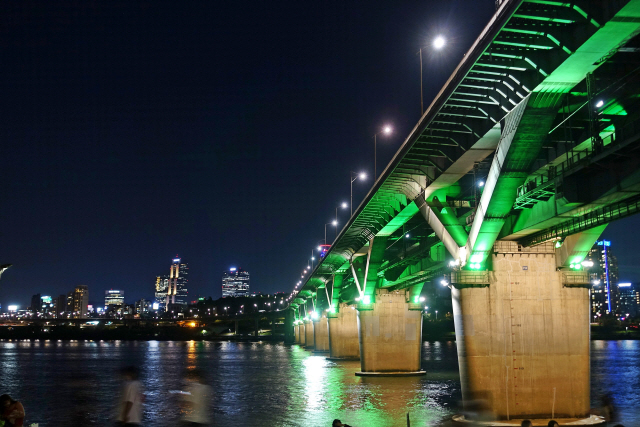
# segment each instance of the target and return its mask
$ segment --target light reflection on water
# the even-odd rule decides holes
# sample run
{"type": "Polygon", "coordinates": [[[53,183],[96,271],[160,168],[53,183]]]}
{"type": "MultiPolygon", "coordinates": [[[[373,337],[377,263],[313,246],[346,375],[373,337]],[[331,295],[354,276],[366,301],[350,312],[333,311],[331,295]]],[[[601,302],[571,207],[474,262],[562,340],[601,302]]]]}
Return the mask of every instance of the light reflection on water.
{"type": "MultiPolygon", "coordinates": [[[[121,366],[139,365],[146,397],[145,406],[146,426],[174,426],[179,418],[178,401],[169,391],[182,389],[185,370],[200,369],[214,390],[212,412],[217,426],[328,426],[335,417],[354,426],[405,426],[408,411],[413,425],[439,425],[459,409],[460,389],[455,342],[425,342],[423,346],[423,367],[428,373],[423,377],[385,378],[357,377],[353,374],[360,369],[359,362],[331,362],[297,346],[266,343],[202,342],[52,341],[0,342],[0,375],[3,393],[9,393],[24,402],[29,422],[38,422],[44,427],[57,425],[80,426],[110,426],[119,390],[117,371],[121,366]]],[[[640,374],[640,347],[637,341],[593,341],[592,346],[592,394],[595,405],[601,393],[611,391],[623,416],[622,420],[629,425],[640,425],[636,408],[640,407],[640,392],[636,386],[640,374]]]]}

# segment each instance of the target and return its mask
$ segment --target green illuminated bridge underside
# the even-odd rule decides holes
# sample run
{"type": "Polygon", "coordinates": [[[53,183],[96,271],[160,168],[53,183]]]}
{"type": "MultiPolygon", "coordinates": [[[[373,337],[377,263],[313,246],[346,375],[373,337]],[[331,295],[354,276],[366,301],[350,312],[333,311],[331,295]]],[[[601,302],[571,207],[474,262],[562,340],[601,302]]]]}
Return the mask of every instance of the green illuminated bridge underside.
{"type": "Polygon", "coordinates": [[[579,265],[589,247],[611,221],[635,214],[640,207],[640,157],[637,151],[640,128],[640,0],[596,2],[584,1],[509,0],[503,3],[401,146],[315,270],[307,277],[290,303],[294,309],[305,303],[330,305],[371,296],[377,288],[408,289],[417,296],[423,285],[450,270],[450,264],[465,270],[485,271],[496,240],[512,240],[525,247],[553,240],[562,245],[566,237],[582,233],[589,238],[573,239],[566,248],[562,266],[579,265]]]}

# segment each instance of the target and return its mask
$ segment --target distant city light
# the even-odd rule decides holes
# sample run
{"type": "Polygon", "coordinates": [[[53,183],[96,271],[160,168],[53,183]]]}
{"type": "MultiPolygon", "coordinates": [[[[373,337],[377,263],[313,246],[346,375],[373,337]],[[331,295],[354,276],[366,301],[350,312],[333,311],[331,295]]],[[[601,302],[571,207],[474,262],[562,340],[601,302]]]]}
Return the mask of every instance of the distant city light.
{"type": "Polygon", "coordinates": [[[179,258],[175,258],[177,259],[173,259],[174,264],[175,262],[179,262],[182,260],[179,258]]]}
{"type": "Polygon", "coordinates": [[[618,286],[621,287],[631,287],[632,284],[630,283],[619,283],[618,286]]]}
{"type": "Polygon", "coordinates": [[[236,267],[232,267],[231,266],[230,271],[232,271],[232,272],[237,270],[237,268],[236,267]]]}
{"type": "Polygon", "coordinates": [[[18,310],[18,305],[9,305],[8,308],[9,312],[14,312],[18,310]]]}

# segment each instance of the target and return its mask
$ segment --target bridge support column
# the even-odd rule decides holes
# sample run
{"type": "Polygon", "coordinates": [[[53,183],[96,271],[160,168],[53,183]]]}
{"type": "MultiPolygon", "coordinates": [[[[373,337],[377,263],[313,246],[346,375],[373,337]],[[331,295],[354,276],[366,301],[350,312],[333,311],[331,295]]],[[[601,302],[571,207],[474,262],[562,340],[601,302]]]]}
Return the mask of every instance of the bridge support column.
{"type": "MultiPolygon", "coordinates": [[[[498,419],[530,418],[585,418],[589,416],[590,405],[589,304],[588,273],[557,271],[554,244],[548,243],[529,248],[518,247],[517,243],[501,241],[494,245],[492,259],[493,271],[488,273],[488,286],[458,284],[452,289],[453,307],[463,398],[465,405],[475,398],[487,401],[498,419]]],[[[466,273],[479,274],[470,272],[459,272],[461,279],[466,273]]]]}
{"type": "Polygon", "coordinates": [[[328,322],[329,344],[329,360],[359,360],[360,356],[358,334],[358,322],[356,308],[341,302],[338,307],[338,312],[334,314],[329,314],[328,322]]]}
{"type": "Polygon", "coordinates": [[[285,328],[284,333],[284,344],[292,344],[295,340],[295,336],[293,322],[294,315],[293,310],[289,309],[285,311],[284,328],[285,328]]]}
{"type": "Polygon", "coordinates": [[[301,328],[299,324],[295,324],[294,327],[295,340],[295,344],[301,344],[301,328]]]}
{"type": "Polygon", "coordinates": [[[422,312],[418,303],[416,309],[412,311],[412,305],[408,303],[410,291],[406,290],[389,292],[384,289],[377,289],[375,295],[375,301],[366,305],[362,304],[358,305],[358,320],[361,372],[356,372],[357,376],[389,376],[424,375],[426,371],[421,371],[422,323],[422,312]]]}
{"type": "Polygon", "coordinates": [[[304,323],[305,338],[304,347],[313,349],[314,347],[314,325],[312,321],[310,320],[305,320],[304,323]]]}
{"type": "Polygon", "coordinates": [[[329,352],[329,345],[328,326],[327,317],[323,315],[317,320],[313,322],[314,340],[314,352],[329,352]]]}

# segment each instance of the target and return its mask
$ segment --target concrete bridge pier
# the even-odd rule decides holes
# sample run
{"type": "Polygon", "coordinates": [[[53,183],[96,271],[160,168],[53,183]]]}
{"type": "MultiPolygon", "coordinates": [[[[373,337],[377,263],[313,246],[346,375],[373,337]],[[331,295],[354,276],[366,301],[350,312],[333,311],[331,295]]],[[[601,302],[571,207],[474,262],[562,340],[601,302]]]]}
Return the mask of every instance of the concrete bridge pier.
{"type": "Polygon", "coordinates": [[[329,355],[328,360],[359,360],[360,356],[358,334],[358,324],[357,313],[354,306],[352,307],[345,303],[339,303],[337,313],[328,313],[328,320],[329,355]]]}
{"type": "Polygon", "coordinates": [[[328,322],[327,316],[323,315],[318,319],[313,321],[314,341],[314,352],[328,352],[329,350],[328,322]]]}
{"type": "Polygon", "coordinates": [[[287,309],[285,313],[284,326],[285,330],[284,331],[284,342],[287,344],[291,344],[295,342],[295,334],[293,322],[294,318],[294,314],[291,309],[287,309]]]}
{"type": "Polygon", "coordinates": [[[552,242],[528,248],[520,247],[514,242],[498,241],[494,246],[491,259],[492,271],[486,272],[465,271],[452,273],[452,299],[464,406],[475,400],[484,400],[498,419],[530,418],[536,419],[587,418],[590,410],[589,295],[589,274],[581,271],[558,271],[556,264],[556,251],[552,242]],[[480,274],[485,274],[487,284],[481,285],[480,274]]]}
{"type": "Polygon", "coordinates": [[[415,310],[409,302],[410,293],[409,289],[389,292],[383,288],[375,291],[375,300],[370,304],[359,304],[358,309],[358,322],[361,371],[356,373],[357,376],[401,376],[424,375],[425,371],[421,371],[422,323],[422,313],[420,305],[416,304],[415,310]]]}
{"type": "Polygon", "coordinates": [[[295,324],[294,327],[295,340],[295,344],[300,344],[301,342],[301,328],[300,324],[295,324]]]}
{"type": "Polygon", "coordinates": [[[313,349],[314,347],[314,325],[312,321],[310,320],[304,320],[304,328],[305,336],[304,347],[308,349],[313,349]]]}

